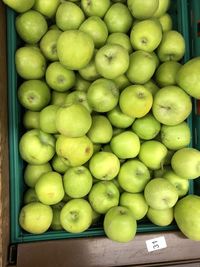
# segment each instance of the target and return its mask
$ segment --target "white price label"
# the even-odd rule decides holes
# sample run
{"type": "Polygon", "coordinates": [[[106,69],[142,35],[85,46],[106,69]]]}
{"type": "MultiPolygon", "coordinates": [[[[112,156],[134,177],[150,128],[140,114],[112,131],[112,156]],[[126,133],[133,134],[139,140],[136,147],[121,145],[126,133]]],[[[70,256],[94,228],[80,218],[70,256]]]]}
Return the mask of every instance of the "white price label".
{"type": "Polygon", "coordinates": [[[166,241],[164,236],[162,236],[160,237],[148,240],[146,240],[146,244],[148,252],[152,252],[153,251],[162,249],[167,247],[166,241]]]}

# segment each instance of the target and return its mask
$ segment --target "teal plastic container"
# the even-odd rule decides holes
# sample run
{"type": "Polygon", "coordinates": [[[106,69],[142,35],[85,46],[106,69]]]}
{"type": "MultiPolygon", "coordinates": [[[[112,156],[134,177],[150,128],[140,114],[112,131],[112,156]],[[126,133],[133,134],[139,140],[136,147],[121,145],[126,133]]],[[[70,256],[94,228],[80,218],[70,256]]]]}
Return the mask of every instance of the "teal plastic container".
{"type": "MultiPolygon", "coordinates": [[[[10,211],[11,221],[11,243],[20,243],[47,240],[53,240],[70,238],[85,237],[103,236],[104,232],[101,224],[97,225],[82,233],[78,234],[73,234],[63,231],[49,231],[43,234],[39,235],[28,234],[20,228],[18,220],[19,214],[23,201],[23,194],[25,187],[23,180],[23,173],[24,163],[22,159],[20,158],[18,146],[20,138],[23,132],[22,119],[22,115],[23,111],[17,100],[17,90],[20,80],[16,72],[15,65],[15,51],[19,46],[19,42],[15,29],[15,20],[16,14],[11,10],[7,8],[7,36],[8,58],[8,100],[9,122],[9,140],[10,162],[10,201],[11,207],[10,211]]],[[[170,12],[173,18],[174,28],[182,33],[186,42],[186,53],[183,62],[187,61],[191,56],[191,52],[196,53],[195,49],[191,50],[190,34],[191,30],[190,19],[190,7],[187,0],[172,0],[172,6],[170,12]]],[[[137,233],[164,231],[167,231],[177,229],[176,223],[166,227],[162,227],[156,226],[145,220],[138,223],[137,233]]],[[[193,182],[191,182],[189,193],[196,192],[195,187],[193,182]]],[[[193,133],[193,118],[191,115],[188,122],[193,133]]],[[[193,1],[194,7],[199,4],[199,1],[193,1]]],[[[194,142],[200,148],[200,143],[194,142]]],[[[190,145],[193,146],[193,142],[195,136],[190,145]]]]}

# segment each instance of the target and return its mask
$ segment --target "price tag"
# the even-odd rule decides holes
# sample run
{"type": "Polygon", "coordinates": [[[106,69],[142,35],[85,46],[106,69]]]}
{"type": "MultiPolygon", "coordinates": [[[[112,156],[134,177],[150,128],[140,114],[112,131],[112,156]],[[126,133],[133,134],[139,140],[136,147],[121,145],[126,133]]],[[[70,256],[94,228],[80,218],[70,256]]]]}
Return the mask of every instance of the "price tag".
{"type": "Polygon", "coordinates": [[[162,249],[167,247],[166,241],[164,236],[162,236],[160,237],[148,240],[146,240],[146,244],[148,252],[152,252],[153,251],[162,249]]]}

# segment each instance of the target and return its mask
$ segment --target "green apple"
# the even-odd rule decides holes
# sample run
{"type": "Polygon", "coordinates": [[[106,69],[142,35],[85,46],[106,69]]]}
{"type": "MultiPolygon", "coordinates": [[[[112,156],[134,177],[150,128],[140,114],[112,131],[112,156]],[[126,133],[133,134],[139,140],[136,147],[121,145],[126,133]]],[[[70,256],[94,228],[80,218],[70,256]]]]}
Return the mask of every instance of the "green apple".
{"type": "Polygon", "coordinates": [[[128,8],[125,4],[119,3],[116,3],[112,4],[105,15],[104,20],[110,33],[118,32],[127,33],[131,27],[132,25],[133,19],[131,14],[128,8]]]}
{"type": "Polygon", "coordinates": [[[53,213],[51,207],[47,205],[45,205],[39,202],[32,202],[22,207],[20,211],[19,218],[19,223],[22,229],[23,229],[29,233],[34,234],[41,234],[47,231],[49,228],[51,224],[53,216],[53,213]]]}
{"type": "Polygon", "coordinates": [[[82,105],[91,113],[92,110],[88,103],[87,94],[86,92],[82,91],[73,91],[67,95],[64,101],[63,106],[71,106],[73,104],[80,104],[82,105]]]}
{"type": "Polygon", "coordinates": [[[94,55],[90,62],[83,68],[79,70],[79,74],[80,74],[82,78],[88,81],[92,81],[91,82],[101,77],[97,70],[95,62],[95,58],[96,52],[94,52],[94,55]]]}
{"type": "Polygon", "coordinates": [[[50,0],[52,1],[46,0],[35,0],[35,5],[34,3],[33,9],[36,10],[48,18],[51,18],[55,16],[57,9],[60,3],[60,0],[50,0]]]}
{"type": "Polygon", "coordinates": [[[172,168],[176,174],[183,178],[188,179],[194,179],[200,176],[200,151],[194,148],[183,148],[175,152],[172,158],[171,163],[172,168]]]}
{"type": "Polygon", "coordinates": [[[91,174],[87,168],[83,166],[80,166],[76,167],[70,167],[65,173],[63,177],[63,181],[64,189],[67,195],[73,198],[82,198],[86,196],[90,191],[92,187],[93,180],[91,174]]]}
{"type": "Polygon", "coordinates": [[[48,105],[51,96],[50,89],[44,81],[40,80],[29,80],[23,82],[18,89],[18,99],[21,105],[29,110],[34,111],[39,111],[47,105],[48,105]]]}
{"type": "Polygon", "coordinates": [[[139,159],[149,168],[153,170],[160,169],[162,166],[167,155],[167,148],[160,142],[153,140],[149,140],[151,141],[146,141],[141,144],[141,146],[139,154],[139,159]]]}
{"type": "Polygon", "coordinates": [[[32,111],[28,110],[24,113],[23,118],[23,125],[26,129],[30,130],[31,129],[35,129],[33,128],[38,129],[39,127],[39,115],[40,113],[36,111],[32,111]]]}
{"type": "Polygon", "coordinates": [[[50,104],[59,106],[63,106],[65,102],[65,98],[66,98],[69,92],[60,92],[52,90],[51,95],[51,100],[50,104]]]}
{"type": "Polygon", "coordinates": [[[63,1],[59,6],[56,12],[56,17],[55,15],[56,21],[56,25],[63,31],[73,30],[77,30],[85,19],[85,16],[83,12],[79,6],[74,3],[72,3],[68,1],[63,1]]]}
{"type": "Polygon", "coordinates": [[[92,83],[84,79],[77,73],[76,74],[76,78],[74,88],[76,91],[82,91],[87,92],[88,89],[91,84],[92,83]]]}
{"type": "Polygon", "coordinates": [[[162,177],[168,180],[171,184],[175,186],[177,190],[179,198],[185,196],[187,193],[189,189],[189,180],[187,179],[185,179],[179,176],[172,170],[166,170],[166,172],[164,173],[162,177]]]}
{"type": "Polygon", "coordinates": [[[171,166],[165,165],[163,166],[159,169],[158,170],[154,170],[153,173],[152,177],[155,178],[164,177],[164,175],[167,171],[171,171],[171,166]]]}
{"type": "Polygon", "coordinates": [[[192,103],[190,97],[180,88],[176,86],[166,86],[158,91],[154,98],[154,100],[152,108],[153,114],[156,119],[163,124],[171,126],[176,125],[184,121],[190,114],[192,110],[192,103]]]}
{"type": "Polygon", "coordinates": [[[170,6],[170,0],[159,0],[159,4],[157,9],[153,15],[153,17],[154,17],[158,18],[165,14],[168,10],[170,6]]]}
{"type": "Polygon", "coordinates": [[[172,208],[176,203],[178,199],[178,193],[175,187],[167,180],[163,178],[154,178],[148,182],[144,190],[144,196],[147,203],[151,208],[159,210],[164,210],[170,208],[172,208]]]}
{"type": "Polygon", "coordinates": [[[134,49],[137,50],[142,50],[148,52],[152,52],[157,48],[160,43],[162,39],[162,29],[160,24],[158,20],[152,19],[147,19],[149,20],[144,20],[134,25],[131,31],[130,38],[131,43],[134,49]]]}
{"type": "Polygon", "coordinates": [[[19,151],[22,158],[24,160],[28,163],[38,165],[47,163],[54,156],[55,150],[55,141],[54,137],[49,134],[45,133],[38,129],[32,129],[34,130],[30,130],[23,134],[21,138],[20,137],[19,147],[19,151]]]}
{"type": "Polygon", "coordinates": [[[47,172],[53,171],[52,170],[52,168],[50,164],[48,163],[44,163],[46,164],[35,165],[31,164],[27,164],[24,171],[24,181],[26,185],[32,188],[34,188],[37,181],[41,175],[47,172]]]}
{"type": "Polygon", "coordinates": [[[109,181],[99,181],[93,185],[88,197],[90,203],[93,209],[100,214],[106,214],[107,211],[111,208],[115,206],[118,206],[119,200],[119,195],[120,197],[119,191],[115,184],[113,182],[109,181]]]}
{"type": "Polygon", "coordinates": [[[88,18],[81,24],[81,25],[79,29],[80,30],[84,32],[85,32],[91,36],[94,42],[95,47],[98,48],[102,47],[105,43],[107,39],[108,35],[108,31],[107,27],[105,23],[100,17],[96,16],[92,16],[88,18]]]}
{"type": "Polygon", "coordinates": [[[171,224],[174,218],[173,209],[174,208],[168,208],[161,210],[154,209],[150,207],[149,208],[147,214],[147,218],[154,224],[160,226],[167,226],[171,224]]]}
{"type": "Polygon", "coordinates": [[[149,18],[151,18],[157,9],[159,5],[159,0],[147,0],[143,1],[137,0],[128,0],[127,3],[128,7],[130,10],[134,18],[135,18],[139,20],[143,20],[149,18]]]}
{"type": "Polygon", "coordinates": [[[140,118],[146,115],[150,110],[152,106],[153,102],[153,98],[151,94],[144,86],[140,85],[131,85],[124,89],[120,95],[119,101],[119,105],[121,109],[122,112],[129,116],[133,118],[140,118]]]}
{"type": "Polygon", "coordinates": [[[83,10],[87,16],[97,16],[103,18],[105,14],[109,8],[111,3],[110,4],[110,0],[100,0],[102,1],[96,0],[89,0],[91,1],[85,0],[81,0],[81,6],[83,10]]]}
{"type": "Polygon", "coordinates": [[[149,81],[152,77],[156,69],[156,63],[153,55],[150,53],[143,51],[139,50],[134,52],[130,55],[130,62],[129,67],[126,73],[126,74],[128,78],[132,83],[139,84],[143,84],[149,81]]]}
{"type": "Polygon", "coordinates": [[[138,137],[144,140],[149,140],[155,138],[158,134],[160,132],[161,126],[160,124],[151,113],[148,113],[148,114],[141,118],[136,119],[133,124],[132,126],[132,130],[138,135],[138,137]]]}
{"type": "Polygon", "coordinates": [[[72,105],[60,107],[57,112],[55,122],[56,120],[56,127],[58,132],[68,137],[79,137],[83,136],[87,133],[90,128],[92,123],[92,119],[90,114],[89,112],[83,105],[79,104],[72,104],[72,105]]]}
{"type": "Polygon", "coordinates": [[[119,97],[119,91],[116,86],[114,82],[110,80],[102,78],[100,78],[93,82],[90,86],[87,92],[87,96],[88,102],[90,106],[94,111],[101,112],[107,112],[111,110],[117,105],[119,97]]]}
{"type": "Polygon", "coordinates": [[[157,68],[155,75],[155,80],[158,85],[158,86],[162,87],[167,86],[174,85],[176,84],[176,80],[177,74],[182,65],[178,62],[174,61],[167,61],[163,63],[157,68]]]}
{"type": "Polygon", "coordinates": [[[50,228],[53,230],[61,230],[63,229],[60,221],[60,214],[62,209],[65,204],[64,202],[58,202],[60,203],[51,206],[53,213],[53,217],[52,222],[50,228]]]}
{"type": "Polygon", "coordinates": [[[57,172],[63,174],[67,171],[69,167],[66,163],[65,160],[62,159],[62,157],[59,157],[56,153],[52,159],[51,164],[53,169],[57,172]]]}
{"type": "Polygon", "coordinates": [[[119,106],[117,106],[106,114],[109,120],[114,127],[121,128],[127,128],[132,125],[133,121],[134,123],[134,118],[131,117],[127,115],[122,112],[119,106]]]}
{"type": "Polygon", "coordinates": [[[62,226],[67,232],[72,233],[80,233],[88,229],[92,223],[92,209],[90,205],[87,200],[81,199],[72,199],[65,204],[61,211],[60,216],[60,221],[62,226]]]}
{"type": "Polygon", "coordinates": [[[119,160],[116,155],[110,152],[108,152],[100,151],[93,155],[89,162],[89,168],[92,175],[96,178],[100,180],[111,180],[116,177],[120,169],[120,164],[119,160]]]}
{"type": "Polygon", "coordinates": [[[45,75],[47,84],[53,89],[59,92],[64,92],[68,90],[74,86],[75,82],[75,73],[71,70],[69,70],[59,62],[54,62],[50,64],[49,64],[46,70],[46,74],[45,75]]]}
{"type": "Polygon", "coordinates": [[[129,209],[125,207],[118,206],[110,209],[105,215],[103,225],[106,236],[110,239],[117,242],[125,243],[130,241],[133,240],[136,234],[137,224],[135,219],[132,214],[132,213],[129,209]]]}
{"type": "Polygon", "coordinates": [[[186,122],[182,122],[182,123],[172,126],[163,125],[161,128],[161,139],[162,143],[169,149],[174,150],[182,149],[180,148],[186,147],[190,144],[191,138],[190,128],[188,124],[186,122]]]}
{"type": "Polygon", "coordinates": [[[112,126],[109,120],[105,116],[101,115],[93,115],[92,118],[92,124],[87,134],[87,135],[93,143],[97,143],[104,144],[110,142],[111,138],[112,138],[113,132],[112,126]]]}
{"type": "Polygon", "coordinates": [[[46,33],[42,38],[39,43],[40,49],[47,60],[54,61],[58,60],[57,49],[57,41],[59,37],[62,32],[60,30],[52,29],[51,29],[46,32],[46,33]]]}
{"type": "Polygon", "coordinates": [[[73,138],[75,137],[69,137],[61,135],[57,138],[56,145],[56,151],[58,155],[59,156],[63,157],[66,163],[67,164],[74,167],[82,165],[88,161],[91,157],[93,153],[93,145],[89,138],[86,136],[79,137],[73,138]]]}
{"type": "Polygon", "coordinates": [[[110,143],[111,148],[113,152],[118,158],[123,159],[135,158],[139,153],[140,147],[140,142],[139,138],[136,134],[131,131],[125,131],[113,137],[110,143]]]}
{"type": "Polygon", "coordinates": [[[148,206],[142,193],[133,193],[123,192],[120,197],[120,206],[126,207],[127,208],[131,211],[133,215],[136,220],[140,220],[145,217],[146,214],[148,210],[148,206]]]}
{"type": "Polygon", "coordinates": [[[164,32],[171,31],[173,27],[173,23],[172,18],[168,13],[164,13],[163,15],[158,18],[159,21],[161,25],[163,33],[164,32]]]}
{"type": "Polygon", "coordinates": [[[38,48],[36,49],[33,47],[21,47],[16,51],[15,56],[15,60],[16,70],[18,74],[18,75],[24,79],[38,79],[42,78],[45,74],[46,68],[46,62],[45,58],[39,50],[38,48]]]}
{"type": "Polygon", "coordinates": [[[190,60],[181,67],[178,72],[176,77],[176,81],[179,86],[188,94],[193,97],[197,99],[200,99],[200,89],[199,91],[200,85],[200,57],[197,57],[190,60]]]}
{"type": "Polygon", "coordinates": [[[177,31],[173,30],[162,33],[164,34],[163,35],[162,40],[161,42],[157,49],[157,54],[161,62],[169,61],[173,60],[174,61],[179,61],[184,56],[185,52],[185,41],[182,35],[182,34],[177,31]]]}
{"type": "Polygon", "coordinates": [[[19,1],[13,0],[3,0],[3,3],[7,5],[12,9],[19,13],[22,13],[27,11],[32,8],[35,2],[35,0],[17,0],[19,1]]]}
{"type": "Polygon", "coordinates": [[[177,224],[181,232],[188,238],[195,241],[200,241],[200,197],[196,195],[188,195],[178,201],[174,209],[174,217],[177,224]]]}
{"type": "Polygon", "coordinates": [[[114,79],[113,80],[115,84],[119,91],[123,91],[122,90],[132,84],[130,83],[132,82],[130,82],[125,74],[121,75],[117,77],[114,79]]]}
{"type": "Polygon", "coordinates": [[[39,201],[39,200],[35,191],[35,189],[31,188],[30,188],[26,190],[24,194],[23,201],[24,204],[28,204],[32,202],[36,202],[39,201]]]}
{"type": "Polygon", "coordinates": [[[54,105],[49,105],[40,111],[39,120],[40,128],[43,132],[50,133],[52,134],[57,133],[56,122],[56,114],[59,108],[58,106],[54,105]]]}
{"type": "Polygon", "coordinates": [[[122,164],[118,175],[118,180],[119,184],[126,192],[133,193],[139,193],[143,191],[146,185],[150,179],[150,173],[147,167],[140,161],[136,159],[131,159],[122,164]]]}
{"type": "Polygon", "coordinates": [[[93,225],[98,225],[101,215],[102,214],[97,213],[93,208],[92,211],[92,225],[95,226],[93,225]]]}
{"type": "Polygon", "coordinates": [[[107,39],[106,42],[109,44],[115,44],[120,45],[126,49],[127,49],[129,54],[132,53],[133,49],[131,44],[129,36],[127,34],[119,32],[115,32],[115,33],[110,34],[107,39]]]}
{"type": "Polygon", "coordinates": [[[53,205],[58,203],[63,199],[64,195],[64,190],[62,178],[60,174],[56,172],[50,171],[52,172],[48,172],[41,175],[37,181],[35,187],[35,189],[37,196],[41,203],[48,205],[53,205]]]}
{"type": "Polygon", "coordinates": [[[60,63],[67,67],[69,69],[74,70],[78,70],[86,66],[90,61],[93,55],[94,49],[94,43],[90,35],[79,30],[69,30],[64,32],[60,35],[60,36],[57,42],[57,52],[60,63]]]}
{"type": "Polygon", "coordinates": [[[154,98],[154,96],[157,92],[159,89],[160,88],[156,85],[155,81],[153,81],[152,79],[150,80],[144,84],[143,84],[145,87],[152,95],[154,98]]]}
{"type": "Polygon", "coordinates": [[[100,48],[97,52],[95,57],[95,61],[97,72],[103,77],[109,79],[114,79],[123,74],[126,72],[129,66],[129,54],[127,50],[128,49],[126,49],[120,45],[114,44],[106,44],[106,45],[100,48]]]}

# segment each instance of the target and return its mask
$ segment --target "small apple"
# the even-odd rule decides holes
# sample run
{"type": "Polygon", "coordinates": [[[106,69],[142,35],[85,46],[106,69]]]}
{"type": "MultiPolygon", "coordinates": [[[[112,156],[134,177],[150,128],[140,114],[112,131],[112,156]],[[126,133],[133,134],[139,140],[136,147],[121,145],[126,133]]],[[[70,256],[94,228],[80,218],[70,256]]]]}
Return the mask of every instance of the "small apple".
{"type": "Polygon", "coordinates": [[[132,53],[133,49],[131,44],[129,36],[127,34],[119,32],[115,32],[117,33],[113,33],[109,35],[106,41],[106,43],[111,44],[115,44],[120,45],[126,49],[127,49],[127,50],[129,54],[132,53]]]}
{"type": "Polygon", "coordinates": [[[172,30],[163,33],[162,41],[161,42],[157,49],[157,54],[161,62],[169,61],[173,60],[174,61],[179,61],[184,56],[185,50],[185,41],[182,35],[182,34],[177,31],[172,30]]]}
{"type": "Polygon", "coordinates": [[[57,9],[60,3],[60,0],[50,0],[52,1],[46,0],[35,0],[35,5],[34,3],[33,9],[36,10],[48,18],[51,18],[55,16],[57,9]]]}
{"type": "Polygon", "coordinates": [[[138,19],[139,20],[143,20],[149,18],[151,18],[157,9],[159,5],[159,0],[144,1],[136,0],[128,0],[127,3],[128,7],[132,14],[134,18],[138,19]]]}
{"type": "Polygon", "coordinates": [[[177,175],[183,178],[188,179],[194,179],[200,176],[200,151],[194,148],[183,148],[175,152],[172,158],[171,163],[172,168],[177,175]]]}
{"type": "Polygon", "coordinates": [[[129,66],[129,54],[127,50],[123,47],[121,45],[113,44],[106,44],[106,45],[100,48],[97,52],[95,57],[95,61],[97,72],[103,77],[109,79],[114,79],[119,76],[125,73],[127,70],[129,66]]]}
{"type": "Polygon", "coordinates": [[[158,91],[154,98],[152,109],[153,114],[156,119],[163,124],[171,126],[176,125],[184,121],[190,114],[192,110],[192,103],[190,97],[180,88],[176,86],[166,86],[158,91]]]}
{"type": "Polygon", "coordinates": [[[50,171],[52,172],[48,172],[41,175],[37,181],[35,187],[35,189],[37,196],[41,203],[48,205],[53,205],[58,203],[63,199],[64,195],[64,190],[62,178],[60,174],[56,172],[50,171]]]}
{"type": "Polygon", "coordinates": [[[36,202],[39,201],[39,200],[35,191],[35,189],[31,188],[30,188],[26,190],[24,194],[23,201],[24,204],[28,204],[32,202],[36,202]]]}
{"type": "Polygon", "coordinates": [[[106,114],[109,120],[114,127],[121,128],[127,128],[132,125],[133,121],[134,123],[134,118],[131,117],[127,115],[122,112],[119,106],[117,106],[106,114]]]}
{"type": "Polygon", "coordinates": [[[53,216],[53,213],[51,207],[47,205],[43,204],[39,202],[32,202],[22,207],[20,211],[19,218],[19,223],[22,228],[23,229],[29,233],[34,234],[41,234],[47,231],[49,228],[51,224],[53,216]]]}
{"type": "Polygon", "coordinates": [[[125,4],[119,3],[115,3],[111,5],[104,17],[104,20],[110,33],[118,32],[127,33],[132,25],[133,19],[131,14],[128,8],[125,4]]]}
{"type": "Polygon", "coordinates": [[[152,95],[154,98],[155,93],[156,94],[159,89],[159,88],[153,80],[152,79],[150,80],[144,84],[143,84],[145,87],[152,95]]]}
{"type": "Polygon", "coordinates": [[[56,122],[56,114],[59,108],[58,106],[54,105],[48,105],[40,111],[39,120],[40,128],[43,132],[47,133],[51,133],[52,134],[57,133],[56,122]]]}
{"type": "Polygon", "coordinates": [[[89,162],[89,167],[90,171],[94,177],[100,180],[111,180],[116,177],[120,169],[120,164],[119,160],[116,155],[110,152],[108,152],[100,151],[93,155],[89,162]]]}
{"type": "Polygon", "coordinates": [[[53,217],[52,222],[50,228],[53,230],[61,230],[63,229],[60,221],[60,213],[62,209],[65,204],[64,202],[60,202],[56,204],[51,206],[53,213],[53,217]]]}
{"type": "Polygon", "coordinates": [[[130,82],[125,74],[121,75],[117,77],[114,79],[113,80],[118,90],[121,91],[125,88],[129,86],[130,84],[131,86],[131,82],[130,82]]]}
{"type": "Polygon", "coordinates": [[[91,84],[92,83],[84,79],[77,73],[76,74],[76,78],[74,88],[76,91],[82,91],[87,92],[88,89],[91,84]]]}
{"type": "Polygon", "coordinates": [[[67,202],[62,209],[60,215],[60,221],[62,226],[67,232],[72,233],[80,233],[88,229],[92,223],[92,209],[90,205],[87,200],[81,199],[72,199],[67,202]]]}
{"type": "Polygon", "coordinates": [[[123,192],[120,197],[120,206],[126,207],[127,208],[131,211],[133,215],[136,220],[140,220],[145,217],[146,214],[148,210],[148,206],[142,193],[133,193],[123,192]]]}
{"type": "Polygon", "coordinates": [[[168,208],[161,210],[154,209],[150,207],[149,208],[147,214],[147,218],[154,224],[160,226],[167,226],[171,224],[174,218],[173,209],[174,208],[168,208]]]}
{"type": "Polygon", "coordinates": [[[149,140],[151,141],[146,141],[141,144],[141,146],[139,154],[139,159],[149,168],[153,170],[160,169],[162,166],[167,155],[167,148],[160,142],[153,140],[149,140]]]}
{"type": "Polygon", "coordinates": [[[35,2],[35,0],[17,0],[19,1],[13,0],[3,0],[3,3],[7,5],[12,9],[19,13],[23,13],[27,11],[32,8],[35,2]]]}
{"type": "Polygon", "coordinates": [[[125,243],[130,241],[134,239],[136,233],[137,225],[136,221],[132,214],[132,213],[129,209],[125,207],[118,206],[110,209],[105,215],[103,224],[105,233],[108,238],[114,241],[119,242],[125,243]]]}
{"type": "Polygon", "coordinates": [[[65,98],[63,105],[64,106],[70,106],[74,104],[80,104],[84,106],[91,114],[92,110],[90,106],[89,105],[87,97],[87,93],[83,91],[80,91],[76,90],[78,91],[73,91],[68,94],[65,98]]]}
{"type": "Polygon", "coordinates": [[[30,130],[23,134],[20,140],[19,145],[19,151],[22,158],[24,160],[28,163],[38,165],[47,163],[54,156],[55,150],[55,140],[53,136],[47,133],[45,133],[38,129],[32,129],[34,130],[30,130]]]}
{"type": "Polygon", "coordinates": [[[63,174],[67,171],[69,167],[68,164],[66,164],[65,160],[62,159],[62,157],[60,157],[56,154],[55,154],[51,162],[51,165],[54,170],[59,173],[63,174]]]}
{"type": "Polygon", "coordinates": [[[78,70],[86,66],[90,61],[93,55],[94,49],[94,43],[92,39],[88,34],[83,32],[79,30],[69,30],[64,32],[60,35],[60,36],[57,42],[57,52],[60,63],[67,67],[68,69],[73,70],[78,70]]]}
{"type": "Polygon", "coordinates": [[[172,18],[168,13],[164,13],[163,15],[158,18],[159,21],[161,25],[163,33],[164,32],[171,31],[173,27],[173,23],[172,18]]]}
{"type": "Polygon", "coordinates": [[[93,209],[100,214],[106,214],[107,211],[111,208],[118,205],[119,201],[119,191],[115,184],[111,181],[99,181],[93,185],[88,197],[90,203],[93,209]]]}
{"type": "Polygon", "coordinates": [[[159,4],[158,7],[153,15],[153,17],[159,18],[160,17],[167,12],[170,6],[170,0],[159,0],[159,4]]]}
{"type": "Polygon", "coordinates": [[[85,0],[81,0],[81,6],[83,10],[88,17],[91,16],[97,16],[101,18],[104,17],[105,14],[109,8],[111,4],[110,0],[100,0],[102,1],[96,0],[89,0],[91,1],[85,0]]]}
{"type": "Polygon", "coordinates": [[[89,138],[85,136],[74,138],[61,135],[57,138],[56,145],[56,150],[57,154],[63,158],[67,164],[74,167],[82,165],[88,161],[91,157],[93,153],[93,145],[89,138]]]}
{"type": "Polygon", "coordinates": [[[118,180],[119,184],[126,192],[133,193],[139,193],[143,191],[146,185],[150,179],[150,173],[147,167],[140,161],[136,159],[131,159],[122,164],[118,176],[118,180]]]}
{"type": "Polygon", "coordinates": [[[171,208],[175,205],[178,199],[178,193],[175,187],[167,180],[163,178],[154,178],[148,182],[144,190],[144,196],[147,203],[151,208],[159,210],[162,210],[166,209],[171,208]]]}
{"type": "Polygon", "coordinates": [[[66,96],[67,98],[68,92],[60,92],[52,90],[51,95],[51,100],[50,104],[60,106],[64,105],[65,101],[66,96]]]}
{"type": "Polygon", "coordinates": [[[111,110],[117,105],[119,97],[119,91],[116,86],[114,82],[110,80],[102,78],[100,78],[93,82],[90,86],[87,92],[87,96],[88,102],[90,106],[94,111],[101,112],[107,112],[111,110]]]}
{"type": "Polygon", "coordinates": [[[125,131],[113,137],[110,143],[111,148],[113,152],[118,158],[123,159],[135,158],[139,153],[140,147],[140,142],[139,138],[136,134],[131,131],[125,131]]]}
{"type": "Polygon", "coordinates": [[[67,195],[73,198],[82,198],[86,196],[90,191],[92,187],[92,177],[89,171],[86,167],[82,166],[77,166],[79,167],[70,167],[65,173],[63,177],[63,181],[64,189],[67,195]]]}
{"type": "Polygon", "coordinates": [[[93,143],[98,143],[102,144],[110,142],[111,138],[112,138],[113,132],[112,126],[110,122],[105,116],[101,115],[93,115],[92,118],[92,124],[87,134],[87,135],[93,143]]]}
{"type": "Polygon", "coordinates": [[[55,18],[56,20],[56,25],[63,31],[73,30],[77,30],[85,19],[85,16],[83,12],[79,6],[74,3],[72,3],[68,1],[63,1],[58,7],[55,18]]]}
{"type": "Polygon", "coordinates": [[[119,101],[119,105],[121,109],[122,112],[129,116],[133,118],[140,118],[146,115],[150,110],[152,106],[153,102],[153,98],[151,94],[144,86],[140,85],[131,85],[124,89],[120,95],[119,101]]]}
{"type": "Polygon", "coordinates": [[[132,83],[139,84],[143,84],[149,81],[152,77],[156,69],[156,63],[153,55],[152,54],[145,51],[138,50],[138,51],[133,52],[130,56],[130,62],[129,67],[126,73],[126,74],[128,78],[132,83]]]}
{"type": "Polygon", "coordinates": [[[80,74],[82,78],[88,81],[92,81],[91,82],[96,80],[97,79],[101,77],[97,70],[95,62],[95,58],[96,52],[95,52],[93,57],[89,63],[83,68],[79,70],[79,74],[80,74]]]}
{"type": "Polygon", "coordinates": [[[38,129],[39,127],[39,112],[35,111],[32,111],[28,110],[24,113],[23,118],[23,125],[26,129],[30,130],[31,129],[38,129]]]}
{"type": "Polygon", "coordinates": [[[21,47],[16,51],[15,56],[15,60],[16,70],[20,77],[24,79],[38,79],[42,78],[45,74],[46,68],[46,62],[45,58],[39,50],[38,48],[30,47],[24,46],[26,47],[21,47]]]}

